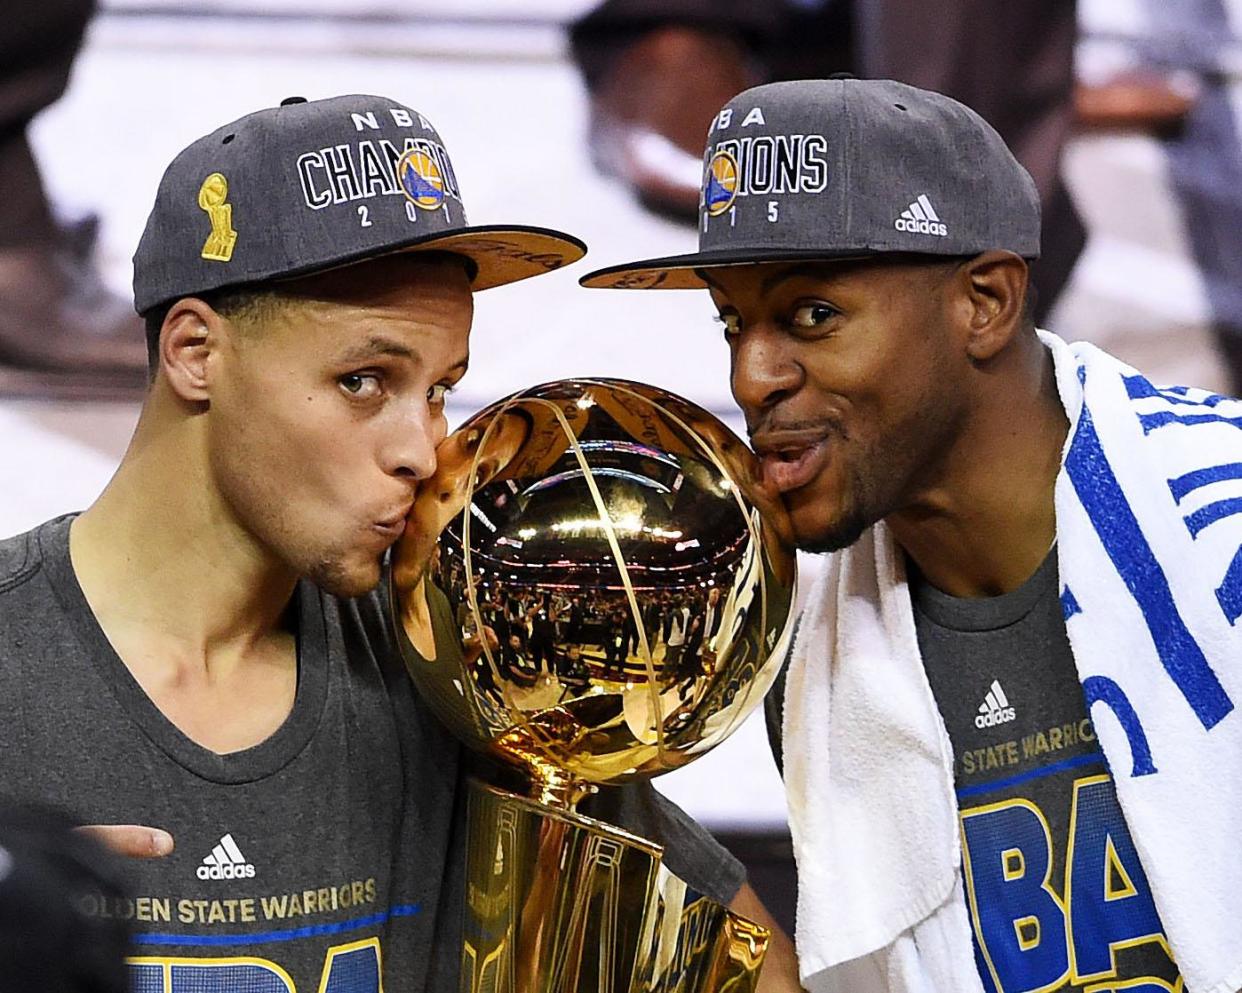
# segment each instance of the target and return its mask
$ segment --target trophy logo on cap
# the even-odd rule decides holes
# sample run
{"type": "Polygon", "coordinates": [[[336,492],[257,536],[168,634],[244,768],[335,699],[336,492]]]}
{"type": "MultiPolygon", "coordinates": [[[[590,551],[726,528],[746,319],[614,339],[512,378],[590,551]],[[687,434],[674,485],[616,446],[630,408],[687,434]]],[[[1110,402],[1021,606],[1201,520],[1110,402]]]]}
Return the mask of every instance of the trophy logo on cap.
{"type": "Polygon", "coordinates": [[[211,232],[201,251],[201,258],[211,261],[230,262],[238,236],[232,225],[232,206],[227,202],[228,192],[228,182],[223,174],[216,172],[208,176],[201,185],[198,194],[198,206],[207,213],[211,226],[211,232]]]}

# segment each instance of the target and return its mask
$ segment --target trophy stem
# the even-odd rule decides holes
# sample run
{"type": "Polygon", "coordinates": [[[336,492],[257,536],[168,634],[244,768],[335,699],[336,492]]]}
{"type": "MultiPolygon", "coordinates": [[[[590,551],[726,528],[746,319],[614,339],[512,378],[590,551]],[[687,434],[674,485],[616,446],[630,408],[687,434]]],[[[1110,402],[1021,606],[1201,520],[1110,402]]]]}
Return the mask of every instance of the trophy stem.
{"type": "Polygon", "coordinates": [[[695,892],[663,865],[660,845],[577,813],[542,807],[536,802],[471,780],[469,786],[467,894],[459,993],[755,993],[769,932],[695,892]]]}
{"type": "Polygon", "coordinates": [[[582,799],[597,792],[599,787],[568,775],[563,769],[547,762],[533,762],[527,767],[531,777],[531,797],[538,803],[573,813],[582,799]]]}
{"type": "Polygon", "coordinates": [[[540,804],[572,813],[583,798],[598,792],[597,786],[571,774],[549,756],[549,751],[560,751],[564,746],[560,739],[573,736],[579,733],[573,722],[566,720],[566,715],[553,711],[542,715],[538,722],[531,722],[512,728],[494,742],[495,751],[522,770],[529,779],[529,796],[540,804]],[[551,743],[558,745],[555,749],[548,748],[551,743]]]}

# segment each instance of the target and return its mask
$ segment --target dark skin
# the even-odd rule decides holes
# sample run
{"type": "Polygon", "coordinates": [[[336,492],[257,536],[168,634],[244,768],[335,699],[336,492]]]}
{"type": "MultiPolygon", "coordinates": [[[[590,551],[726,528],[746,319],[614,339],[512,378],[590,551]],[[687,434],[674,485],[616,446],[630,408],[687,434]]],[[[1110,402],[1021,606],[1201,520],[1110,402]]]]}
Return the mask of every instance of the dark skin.
{"type": "Polygon", "coordinates": [[[1069,424],[1057,396],[1052,362],[1025,314],[1027,264],[1012,252],[990,251],[966,260],[897,256],[865,261],[739,265],[705,271],[731,349],[731,384],[763,466],[764,480],[780,490],[799,548],[823,551],[851,545],[867,527],[882,519],[927,579],[943,592],[964,597],[996,595],[1019,587],[1044,560],[1055,537],[1053,489],[1069,424]]]}

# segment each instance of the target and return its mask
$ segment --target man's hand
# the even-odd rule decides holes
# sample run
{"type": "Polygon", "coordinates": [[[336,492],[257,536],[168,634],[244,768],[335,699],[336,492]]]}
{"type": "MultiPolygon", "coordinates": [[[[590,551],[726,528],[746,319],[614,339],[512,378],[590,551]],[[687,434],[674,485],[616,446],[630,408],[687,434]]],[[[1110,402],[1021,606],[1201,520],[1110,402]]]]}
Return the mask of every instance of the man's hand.
{"type": "Polygon", "coordinates": [[[141,858],[157,858],[167,856],[173,851],[174,845],[172,836],[164,830],[138,825],[95,825],[81,827],[76,830],[91,837],[116,854],[128,857],[141,858]]]}
{"type": "Polygon", "coordinates": [[[756,993],[802,993],[795,950],[791,940],[771,916],[748,883],[743,885],[729,905],[731,911],[769,929],[771,933],[756,993]]]}

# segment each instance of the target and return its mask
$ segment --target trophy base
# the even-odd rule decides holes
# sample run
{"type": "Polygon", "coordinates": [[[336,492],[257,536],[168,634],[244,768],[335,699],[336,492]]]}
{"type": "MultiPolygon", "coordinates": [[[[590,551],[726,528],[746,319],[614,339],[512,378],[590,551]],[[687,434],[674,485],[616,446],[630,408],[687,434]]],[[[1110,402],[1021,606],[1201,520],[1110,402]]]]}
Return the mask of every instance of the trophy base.
{"type": "Polygon", "coordinates": [[[460,990],[464,993],[724,993],[750,993],[755,989],[768,939],[768,930],[737,916],[718,903],[694,893],[662,864],[662,847],[613,826],[471,781],[466,913],[460,990]]]}

